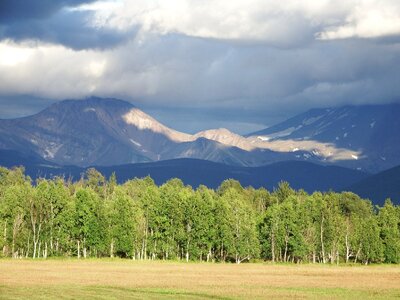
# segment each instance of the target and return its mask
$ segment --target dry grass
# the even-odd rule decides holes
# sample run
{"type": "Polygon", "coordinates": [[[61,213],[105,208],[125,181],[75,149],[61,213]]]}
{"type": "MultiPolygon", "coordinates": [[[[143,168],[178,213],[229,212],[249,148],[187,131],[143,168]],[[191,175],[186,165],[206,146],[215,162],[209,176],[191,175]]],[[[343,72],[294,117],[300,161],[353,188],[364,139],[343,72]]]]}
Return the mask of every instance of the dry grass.
{"type": "Polygon", "coordinates": [[[343,298],[352,299],[400,298],[400,266],[328,266],[314,265],[224,264],[156,262],[137,262],[125,260],[50,260],[44,261],[20,260],[0,260],[0,299],[45,299],[49,298],[76,299],[90,298],[103,299],[199,299],[207,298],[228,299],[301,298],[343,298]]]}

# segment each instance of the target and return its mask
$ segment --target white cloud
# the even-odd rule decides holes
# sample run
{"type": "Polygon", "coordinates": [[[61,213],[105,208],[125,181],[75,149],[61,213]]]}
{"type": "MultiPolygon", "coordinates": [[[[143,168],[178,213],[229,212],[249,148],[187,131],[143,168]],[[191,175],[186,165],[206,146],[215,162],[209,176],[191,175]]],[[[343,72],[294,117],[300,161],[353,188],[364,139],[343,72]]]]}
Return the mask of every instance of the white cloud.
{"type": "Polygon", "coordinates": [[[108,6],[104,10],[99,6],[96,21],[97,26],[101,25],[120,29],[125,29],[135,25],[140,25],[144,31],[149,31],[161,34],[176,33],[197,37],[234,40],[242,40],[275,43],[279,45],[285,45],[315,36],[324,39],[346,38],[353,37],[375,37],[400,33],[400,0],[349,0],[345,1],[323,0],[288,0],[284,1],[268,0],[174,0],[126,0],[112,7],[108,6]]]}
{"type": "Polygon", "coordinates": [[[105,58],[102,53],[90,50],[75,51],[61,46],[55,45],[31,43],[19,44],[13,43],[9,41],[0,42],[0,53],[12,53],[2,58],[9,62],[5,64],[0,64],[0,93],[5,94],[28,94],[56,99],[68,97],[82,97],[93,91],[93,87],[97,85],[97,79],[103,74],[106,63],[105,58]]]}
{"type": "Polygon", "coordinates": [[[26,62],[33,53],[34,51],[33,49],[21,46],[16,44],[9,41],[4,41],[4,42],[0,44],[0,66],[13,66],[26,62]]]}
{"type": "Polygon", "coordinates": [[[340,25],[329,28],[319,34],[321,39],[335,39],[356,37],[367,38],[379,37],[398,34],[400,33],[400,1],[394,0],[382,0],[378,1],[374,0],[365,0],[361,1],[357,1],[354,6],[349,12],[345,20],[340,25]]]}

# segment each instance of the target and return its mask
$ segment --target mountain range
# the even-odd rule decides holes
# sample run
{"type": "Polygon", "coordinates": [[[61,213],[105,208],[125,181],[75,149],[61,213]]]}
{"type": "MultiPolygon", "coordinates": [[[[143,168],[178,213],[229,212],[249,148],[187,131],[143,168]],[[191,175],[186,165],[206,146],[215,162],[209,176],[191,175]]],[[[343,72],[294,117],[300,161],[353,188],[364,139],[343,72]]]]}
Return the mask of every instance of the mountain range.
{"type": "Polygon", "coordinates": [[[92,98],[82,100],[67,100],[56,103],[35,115],[16,119],[0,120],[0,149],[14,150],[25,154],[36,155],[48,161],[61,165],[73,165],[84,167],[93,165],[104,166],[157,161],[181,158],[191,158],[207,160],[235,166],[261,166],[281,161],[295,160],[330,165],[337,165],[370,172],[377,172],[400,164],[400,121],[397,117],[400,113],[400,105],[362,106],[349,106],[333,109],[315,109],[261,131],[242,136],[223,128],[203,131],[193,135],[177,131],[166,126],[128,102],[114,99],[92,98]]]}
{"type": "MultiPolygon", "coordinates": [[[[5,166],[24,165],[31,177],[58,175],[78,177],[87,167],[94,166],[106,175],[116,171],[120,180],[141,176],[151,175],[158,184],[174,176],[192,185],[206,184],[211,187],[216,187],[226,178],[237,178],[243,185],[262,186],[273,189],[280,180],[287,180],[296,188],[302,188],[308,191],[318,190],[354,190],[361,195],[367,184],[371,190],[364,195],[382,198],[386,194],[373,191],[373,181],[369,182],[369,175],[400,165],[400,119],[400,104],[361,106],[348,106],[336,108],[314,109],[296,116],[269,128],[242,136],[223,128],[203,131],[195,134],[189,134],[177,131],[162,124],[152,117],[128,102],[120,100],[91,97],[83,100],[67,100],[55,103],[37,114],[21,118],[0,120],[0,164],[5,166]]],[[[391,196],[396,196],[397,187],[391,196]]],[[[395,178],[391,185],[399,182],[395,178]]]]}
{"type": "Polygon", "coordinates": [[[133,163],[157,161],[178,158],[192,158],[203,159],[238,166],[257,166],[281,160],[296,159],[292,153],[280,153],[255,147],[243,137],[223,129],[200,132],[194,135],[179,132],[163,125],[153,118],[129,103],[120,100],[110,99],[90,98],[82,101],[67,100],[55,104],[35,115],[18,119],[6,120],[0,120],[0,149],[14,150],[26,154],[35,154],[50,162],[62,165],[74,165],[83,167],[92,165],[105,166],[133,163]]]}

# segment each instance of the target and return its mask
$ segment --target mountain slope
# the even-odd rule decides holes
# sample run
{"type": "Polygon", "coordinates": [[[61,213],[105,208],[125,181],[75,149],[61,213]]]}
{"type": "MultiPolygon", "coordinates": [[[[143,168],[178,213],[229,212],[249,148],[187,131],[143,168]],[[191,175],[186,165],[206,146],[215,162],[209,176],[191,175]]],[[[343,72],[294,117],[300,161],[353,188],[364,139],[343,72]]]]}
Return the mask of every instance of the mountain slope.
{"type": "Polygon", "coordinates": [[[320,109],[314,109],[289,119],[284,122],[260,131],[249,134],[248,137],[257,137],[274,143],[281,142],[291,142],[299,144],[306,142],[323,143],[332,145],[336,148],[347,149],[354,152],[349,152],[346,159],[342,159],[336,163],[354,168],[362,168],[374,172],[386,169],[394,166],[400,164],[400,120],[398,116],[400,115],[400,104],[390,104],[388,105],[379,105],[347,106],[338,108],[320,109]]]}
{"type": "Polygon", "coordinates": [[[13,150],[0,150],[0,166],[6,167],[9,168],[17,166],[36,166],[34,167],[43,166],[51,166],[54,165],[33,153],[27,154],[21,153],[17,151],[13,150]]]}
{"type": "Polygon", "coordinates": [[[398,166],[387,170],[373,175],[362,180],[361,181],[349,186],[347,189],[356,193],[365,198],[368,198],[374,201],[375,204],[383,205],[386,198],[391,198],[394,203],[400,204],[400,166],[398,166]]]}
{"type": "Polygon", "coordinates": [[[354,170],[339,167],[329,166],[322,166],[306,162],[292,161],[281,162],[261,167],[236,167],[202,160],[190,159],[178,159],[151,163],[120,166],[116,168],[100,167],[99,171],[108,176],[115,170],[119,179],[123,181],[133,177],[141,177],[149,175],[160,185],[170,178],[180,178],[185,183],[196,187],[201,184],[214,188],[218,187],[223,180],[231,178],[239,181],[243,186],[264,187],[270,190],[276,187],[280,181],[288,181],[292,187],[312,192],[317,190],[326,191],[330,189],[336,190],[340,190],[344,187],[359,180],[366,178],[368,174],[354,170]]]}
{"type": "Polygon", "coordinates": [[[23,153],[27,151],[34,152],[47,160],[61,164],[85,165],[94,163],[101,164],[106,164],[109,159],[113,163],[132,161],[149,161],[138,150],[121,137],[124,133],[121,127],[122,120],[114,116],[125,114],[133,108],[129,103],[116,100],[108,101],[92,98],[82,102],[68,100],[54,104],[41,112],[33,116],[12,120],[1,120],[0,125],[0,146],[4,149],[14,149],[23,153]],[[15,139],[19,143],[13,143],[15,139]]]}

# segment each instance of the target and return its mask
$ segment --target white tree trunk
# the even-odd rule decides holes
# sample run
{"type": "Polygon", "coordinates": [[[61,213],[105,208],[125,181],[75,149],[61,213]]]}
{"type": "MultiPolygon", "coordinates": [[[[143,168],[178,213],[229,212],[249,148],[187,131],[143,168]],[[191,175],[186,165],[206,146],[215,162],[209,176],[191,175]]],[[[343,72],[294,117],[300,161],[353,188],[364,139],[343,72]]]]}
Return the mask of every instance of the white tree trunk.
{"type": "Polygon", "coordinates": [[[6,244],[7,238],[7,221],[4,221],[4,241],[3,252],[3,256],[7,255],[6,254],[7,246],[6,247],[7,242],[6,244]]]}
{"type": "Polygon", "coordinates": [[[37,241],[36,243],[35,233],[33,237],[34,241],[34,245],[33,254],[33,259],[37,258],[36,257],[37,241]]]}
{"type": "Polygon", "coordinates": [[[346,251],[346,263],[348,263],[350,255],[350,247],[348,239],[348,234],[347,232],[345,237],[346,251]]]}
{"type": "Polygon", "coordinates": [[[275,236],[274,232],[272,232],[271,239],[271,247],[272,261],[274,264],[275,260],[275,236]]]}
{"type": "Polygon", "coordinates": [[[322,218],[320,228],[320,234],[321,248],[322,256],[322,260],[324,264],[326,263],[325,252],[324,243],[323,232],[323,228],[324,218],[322,215],[322,218]]]}
{"type": "Polygon", "coordinates": [[[37,257],[40,258],[40,252],[41,246],[41,242],[39,242],[38,247],[37,253],[37,257]]]}
{"type": "Polygon", "coordinates": [[[113,258],[114,256],[114,239],[111,240],[110,249],[110,257],[113,258]]]}
{"type": "Polygon", "coordinates": [[[26,256],[24,257],[28,258],[29,254],[30,246],[30,231],[28,235],[27,247],[26,256]]]}
{"type": "Polygon", "coordinates": [[[45,248],[43,254],[43,258],[46,259],[47,259],[48,252],[48,248],[47,241],[45,243],[45,248]]]}

